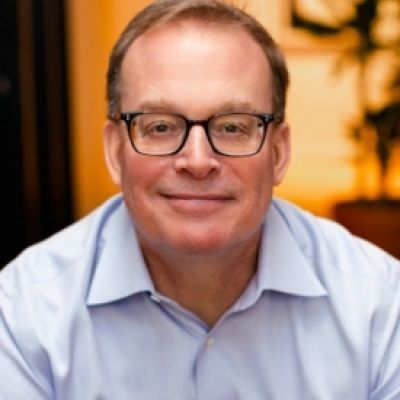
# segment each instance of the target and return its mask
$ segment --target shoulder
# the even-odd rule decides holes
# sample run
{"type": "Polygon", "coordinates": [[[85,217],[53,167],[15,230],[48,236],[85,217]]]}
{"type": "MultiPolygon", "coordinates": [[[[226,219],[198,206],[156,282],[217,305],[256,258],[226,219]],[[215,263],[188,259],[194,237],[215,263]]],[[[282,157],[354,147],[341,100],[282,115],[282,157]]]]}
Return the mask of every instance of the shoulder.
{"type": "Polygon", "coordinates": [[[389,283],[393,279],[397,279],[400,271],[400,262],[377,246],[351,234],[347,229],[335,222],[324,218],[317,217],[306,211],[288,202],[278,199],[274,199],[273,206],[287,225],[305,257],[318,269],[324,268],[336,273],[352,276],[367,277],[389,283]]]}
{"type": "Polygon", "coordinates": [[[17,363],[21,352],[23,360],[36,365],[35,370],[41,370],[47,363],[47,357],[43,351],[56,342],[67,338],[76,318],[82,318],[88,286],[90,282],[98,251],[101,246],[101,233],[108,220],[113,219],[114,211],[122,202],[115,196],[86,217],[47,239],[28,248],[0,272],[0,342],[6,343],[4,351],[0,351],[0,365],[6,353],[11,352],[12,363],[17,363]]]}
{"type": "MultiPolygon", "coordinates": [[[[70,355],[72,351],[70,346],[72,331],[76,334],[77,320],[82,321],[85,316],[85,298],[92,271],[96,263],[96,257],[101,241],[101,233],[108,220],[112,219],[115,211],[121,203],[121,199],[115,196],[86,217],[49,238],[28,248],[0,272],[0,344],[0,364],[6,372],[6,380],[0,387],[0,391],[14,392],[20,386],[35,398],[51,398],[52,387],[49,377],[53,368],[62,353],[70,355]],[[41,394],[36,397],[32,394],[34,390],[41,394]]],[[[87,325],[81,323],[80,330],[86,331],[87,325]]],[[[67,359],[62,359],[62,364],[66,365],[67,359]]]]}
{"type": "Polygon", "coordinates": [[[120,196],[116,196],[107,201],[92,213],[48,238],[27,248],[0,272],[0,291],[8,298],[18,297],[23,291],[45,284],[56,279],[74,268],[90,268],[95,258],[97,249],[101,241],[100,234],[102,227],[112,214],[114,209],[120,205],[121,201],[120,196]]]}

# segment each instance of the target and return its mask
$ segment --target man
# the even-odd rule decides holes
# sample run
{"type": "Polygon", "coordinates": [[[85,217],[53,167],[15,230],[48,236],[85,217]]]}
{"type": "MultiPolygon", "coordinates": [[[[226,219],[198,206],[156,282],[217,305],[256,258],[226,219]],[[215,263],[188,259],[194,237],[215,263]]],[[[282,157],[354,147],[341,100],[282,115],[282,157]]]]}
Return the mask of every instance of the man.
{"type": "Polygon", "coordinates": [[[281,182],[290,158],[289,128],[284,119],[288,73],[279,49],[260,24],[240,10],[213,0],[163,0],[153,3],[132,20],[113,49],[108,76],[109,119],[104,128],[105,155],[111,176],[122,192],[75,225],[24,252],[3,271],[0,280],[0,399],[122,400],[126,399],[299,400],[400,400],[400,263],[375,247],[356,238],[332,222],[318,219],[290,204],[271,197],[273,188],[281,182]]]}

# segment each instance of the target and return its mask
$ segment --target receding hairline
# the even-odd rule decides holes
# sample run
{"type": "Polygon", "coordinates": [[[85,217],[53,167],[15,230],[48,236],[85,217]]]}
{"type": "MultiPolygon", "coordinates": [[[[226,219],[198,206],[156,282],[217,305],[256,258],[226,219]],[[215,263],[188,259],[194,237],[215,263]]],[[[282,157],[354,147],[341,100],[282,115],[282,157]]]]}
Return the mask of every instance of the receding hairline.
{"type": "Polygon", "coordinates": [[[227,29],[236,30],[247,33],[256,42],[257,42],[252,36],[249,31],[246,27],[246,24],[241,21],[237,20],[222,20],[217,17],[203,18],[205,17],[195,16],[176,15],[172,16],[168,15],[166,17],[161,19],[149,26],[142,30],[130,41],[130,45],[142,37],[147,35],[155,31],[170,27],[181,25],[190,25],[188,26],[198,25],[213,28],[223,28],[227,29]]]}
{"type": "MultiPolygon", "coordinates": [[[[119,95],[122,95],[126,76],[125,68],[130,68],[129,63],[136,59],[140,58],[140,53],[148,46],[147,40],[152,40],[152,35],[157,36],[162,39],[162,35],[168,35],[167,30],[182,30],[182,38],[188,30],[205,27],[204,31],[213,35],[214,28],[217,34],[221,32],[231,36],[235,34],[242,35],[245,39],[250,41],[263,60],[257,59],[258,65],[262,62],[265,69],[265,74],[268,78],[270,86],[273,86],[272,68],[269,59],[263,50],[262,47],[246,29],[237,24],[224,24],[217,21],[210,22],[201,20],[193,20],[189,18],[184,18],[177,21],[167,21],[152,27],[132,41],[128,47],[121,62],[120,73],[118,84],[119,95]],[[135,45],[139,45],[139,48],[134,49],[135,45]],[[135,51],[133,56],[131,51],[135,51]]],[[[239,102],[233,102],[228,106],[224,104],[222,109],[226,111],[236,111],[240,110],[237,104],[242,104],[245,111],[252,112],[259,112],[263,111],[250,106],[249,103],[239,102]]],[[[207,40],[213,40],[211,35],[207,40]]],[[[159,102],[154,103],[159,105],[159,102]]],[[[148,106],[148,104],[143,105],[148,106]]],[[[150,109],[151,107],[146,107],[150,109]]]]}
{"type": "MultiPolygon", "coordinates": [[[[136,36],[135,40],[143,34],[154,28],[171,23],[182,21],[197,21],[205,23],[215,23],[222,26],[244,26],[248,23],[251,24],[255,22],[261,26],[263,25],[243,7],[232,2],[222,0],[212,1],[204,1],[203,5],[201,1],[184,0],[186,1],[177,1],[174,5],[170,6],[167,13],[158,14],[158,18],[156,21],[151,14],[148,20],[145,16],[142,20],[136,36]],[[220,6],[219,10],[215,13],[213,8],[210,8],[210,3],[214,3],[214,6],[220,6]]],[[[153,7],[151,5],[143,10],[143,15],[153,7]]],[[[134,18],[132,22],[136,19],[134,18]]]]}
{"type": "Polygon", "coordinates": [[[276,109],[284,119],[286,95],[289,79],[286,63],[282,51],[274,39],[261,23],[253,16],[247,12],[244,8],[230,2],[218,0],[164,0],[168,7],[168,12],[164,13],[159,7],[163,0],[150,5],[130,21],[121,35],[112,52],[107,77],[107,97],[110,114],[118,110],[120,98],[121,68],[127,53],[131,46],[144,35],[168,25],[185,22],[190,23],[198,23],[206,27],[214,25],[218,27],[237,29],[248,35],[251,40],[263,50],[267,63],[273,74],[273,102],[276,109]],[[215,5],[217,12],[213,9],[215,5]]]}
{"type": "Polygon", "coordinates": [[[205,31],[215,29],[225,30],[231,34],[236,32],[245,36],[260,49],[267,63],[268,68],[271,69],[270,60],[263,50],[262,46],[246,28],[240,21],[236,22],[227,21],[222,23],[219,19],[211,20],[205,20],[201,18],[185,17],[178,15],[177,17],[172,19],[170,18],[160,21],[150,27],[134,38],[127,46],[121,61],[120,72],[121,73],[119,83],[121,83],[122,73],[123,66],[128,54],[136,43],[158,34],[162,35],[164,30],[178,28],[176,29],[182,28],[183,33],[185,29],[191,29],[196,26],[205,27],[205,31]]]}
{"type": "Polygon", "coordinates": [[[121,68],[127,55],[135,44],[140,41],[145,40],[153,35],[161,34],[165,30],[179,28],[181,27],[183,31],[186,29],[191,29],[197,26],[203,26],[207,29],[225,30],[231,34],[232,33],[236,32],[244,35],[260,49],[269,67],[270,67],[270,61],[261,44],[248,31],[243,24],[237,23],[221,22],[217,20],[213,21],[206,21],[202,19],[193,18],[187,17],[189,18],[179,18],[171,20],[167,20],[152,26],[148,29],[133,39],[127,46],[121,61],[121,68]]]}

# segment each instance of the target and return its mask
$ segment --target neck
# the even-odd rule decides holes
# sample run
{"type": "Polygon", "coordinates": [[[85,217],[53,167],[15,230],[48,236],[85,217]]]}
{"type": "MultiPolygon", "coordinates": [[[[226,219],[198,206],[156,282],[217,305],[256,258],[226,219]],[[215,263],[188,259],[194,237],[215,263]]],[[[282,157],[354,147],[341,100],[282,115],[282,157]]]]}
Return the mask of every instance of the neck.
{"type": "Polygon", "coordinates": [[[255,273],[257,266],[257,259],[260,233],[257,233],[257,237],[253,237],[252,240],[227,251],[216,254],[182,254],[181,252],[161,253],[159,249],[152,249],[142,243],[142,248],[149,272],[156,288],[160,293],[174,300],[183,307],[199,316],[211,328],[245,290],[255,273]]]}

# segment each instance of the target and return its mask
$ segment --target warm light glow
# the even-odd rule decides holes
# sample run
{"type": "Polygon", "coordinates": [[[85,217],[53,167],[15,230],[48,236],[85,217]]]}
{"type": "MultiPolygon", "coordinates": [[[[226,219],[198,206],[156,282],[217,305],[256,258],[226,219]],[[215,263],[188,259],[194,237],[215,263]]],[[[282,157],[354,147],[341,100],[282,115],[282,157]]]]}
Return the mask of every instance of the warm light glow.
{"type": "MultiPolygon", "coordinates": [[[[329,48],[315,49],[302,42],[303,38],[299,38],[300,43],[294,43],[296,36],[288,34],[286,0],[250,0],[245,2],[248,9],[267,26],[272,34],[282,45],[287,55],[292,81],[288,102],[288,120],[292,128],[293,148],[293,159],[286,180],[278,190],[278,194],[301,205],[318,214],[328,216],[335,201],[356,196],[357,173],[354,168],[355,146],[346,136],[346,127],[357,114],[357,98],[355,90],[355,71],[350,69],[346,74],[334,75],[333,69],[338,52],[329,48]],[[290,37],[290,44],[286,39],[290,37]]],[[[72,0],[68,2],[69,26],[70,89],[73,138],[73,171],[77,217],[84,215],[117,190],[111,182],[103,160],[102,141],[102,128],[105,118],[105,77],[108,55],[115,40],[129,18],[150,1],[126,0],[72,0]]],[[[400,178],[398,170],[390,174],[394,187],[400,189],[400,178]]],[[[371,163],[366,170],[369,178],[378,172],[371,163]]],[[[372,194],[376,188],[368,187],[372,194]]]]}

